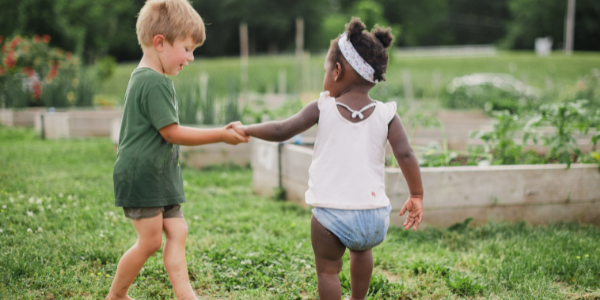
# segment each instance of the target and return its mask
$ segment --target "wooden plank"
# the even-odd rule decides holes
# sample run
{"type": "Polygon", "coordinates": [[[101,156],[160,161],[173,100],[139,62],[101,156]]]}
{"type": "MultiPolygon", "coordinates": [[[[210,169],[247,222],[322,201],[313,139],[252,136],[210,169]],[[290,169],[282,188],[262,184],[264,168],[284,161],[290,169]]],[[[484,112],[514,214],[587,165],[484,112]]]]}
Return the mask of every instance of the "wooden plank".
{"type": "MultiPolygon", "coordinates": [[[[600,225],[600,201],[592,201],[592,202],[544,204],[485,207],[457,208],[433,209],[426,209],[424,212],[423,226],[419,228],[426,228],[427,225],[439,227],[447,227],[453,224],[464,221],[467,218],[473,218],[473,224],[484,224],[490,221],[526,221],[534,225],[549,224],[564,221],[576,221],[582,223],[600,225]]],[[[398,214],[402,206],[395,206],[390,214],[390,223],[401,227],[406,218],[406,214],[401,217],[398,214]]]]}
{"type": "Polygon", "coordinates": [[[253,169],[253,189],[255,193],[262,196],[269,197],[273,196],[274,188],[278,186],[278,178],[277,173],[270,172],[262,170],[257,169],[253,169]]]}
{"type": "Polygon", "coordinates": [[[278,154],[277,143],[269,142],[257,139],[250,139],[251,149],[251,164],[253,169],[273,173],[276,177],[278,170],[279,166],[278,161],[278,154]]]}
{"type": "Polygon", "coordinates": [[[181,161],[195,168],[201,168],[211,165],[215,165],[227,163],[233,163],[241,166],[245,166],[249,164],[251,160],[251,146],[248,144],[230,145],[223,143],[219,143],[217,144],[211,144],[199,146],[181,146],[181,161]]]}
{"type": "MultiPolygon", "coordinates": [[[[526,165],[504,166],[474,167],[455,167],[421,168],[421,173],[425,192],[426,206],[432,208],[468,207],[552,203],[583,202],[600,199],[600,173],[597,165],[586,165],[574,164],[567,170],[565,165],[526,165]]],[[[408,187],[399,169],[386,169],[386,192],[394,206],[401,205],[408,196],[408,187]]]]}
{"type": "Polygon", "coordinates": [[[282,153],[282,171],[284,178],[287,178],[302,182],[308,182],[308,171],[310,166],[312,162],[312,157],[314,152],[312,149],[301,146],[295,145],[287,144],[283,146],[282,153]]]}
{"type": "Polygon", "coordinates": [[[13,126],[26,127],[33,127],[34,125],[34,119],[36,115],[38,112],[38,110],[32,109],[33,110],[18,111],[14,111],[13,124],[13,126]]]}
{"type": "Polygon", "coordinates": [[[1,109],[0,112],[0,124],[6,126],[13,126],[14,121],[13,120],[13,111],[8,109],[1,109]]]}
{"type": "Polygon", "coordinates": [[[70,128],[69,119],[66,113],[57,113],[52,115],[48,114],[44,114],[44,129],[45,137],[49,139],[69,138],[71,137],[70,132],[70,128]]]}

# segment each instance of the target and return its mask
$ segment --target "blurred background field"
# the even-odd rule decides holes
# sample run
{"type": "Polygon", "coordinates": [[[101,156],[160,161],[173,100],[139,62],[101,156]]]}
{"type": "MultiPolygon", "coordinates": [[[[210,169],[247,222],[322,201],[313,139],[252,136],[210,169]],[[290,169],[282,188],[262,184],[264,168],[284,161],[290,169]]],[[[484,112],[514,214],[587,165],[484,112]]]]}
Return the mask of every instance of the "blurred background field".
{"type": "MultiPolygon", "coordinates": [[[[533,52],[517,51],[503,51],[493,57],[412,57],[408,58],[395,56],[391,52],[391,61],[386,74],[386,81],[377,85],[373,90],[373,97],[384,102],[393,97],[404,98],[402,71],[409,71],[411,75],[415,99],[434,99],[439,97],[453,78],[476,73],[510,73],[525,83],[543,91],[552,92],[553,98],[562,99],[574,98],[578,90],[582,88],[579,82],[584,82],[593,76],[593,69],[600,67],[600,55],[595,53],[577,53],[570,58],[559,52],[549,57],[537,57],[533,52]]],[[[248,84],[250,91],[257,93],[280,93],[278,84],[280,72],[286,72],[285,92],[292,93],[298,92],[297,64],[295,56],[250,56],[248,72],[250,74],[248,84]]],[[[175,83],[192,82],[198,84],[202,72],[209,74],[210,86],[219,95],[226,95],[229,82],[239,82],[241,68],[240,59],[235,57],[213,58],[199,56],[178,75],[172,78],[175,83]]],[[[137,66],[137,62],[119,64],[115,71],[114,76],[103,85],[100,93],[108,97],[123,98],[131,72],[137,66]]],[[[317,93],[322,91],[323,68],[325,52],[307,56],[308,60],[304,67],[309,73],[310,81],[307,85],[306,91],[317,93]]]]}

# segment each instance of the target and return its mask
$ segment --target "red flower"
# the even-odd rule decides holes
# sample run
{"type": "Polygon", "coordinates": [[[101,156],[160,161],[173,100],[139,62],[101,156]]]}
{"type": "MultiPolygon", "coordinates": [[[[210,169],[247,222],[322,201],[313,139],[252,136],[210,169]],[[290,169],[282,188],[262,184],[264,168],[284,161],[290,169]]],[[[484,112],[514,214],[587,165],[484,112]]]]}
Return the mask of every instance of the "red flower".
{"type": "Polygon", "coordinates": [[[51,38],[50,35],[46,34],[45,33],[42,37],[42,40],[44,43],[48,43],[49,42],[51,38]]]}
{"type": "Polygon", "coordinates": [[[46,78],[47,82],[51,82],[57,75],[58,68],[54,67],[52,67],[48,74],[46,78]]]}
{"type": "Polygon", "coordinates": [[[70,52],[66,52],[65,56],[66,60],[70,60],[72,57],[72,53],[70,52]]]}
{"type": "Polygon", "coordinates": [[[1,44],[3,40],[3,36],[0,36],[0,44],[1,44]]]}
{"type": "Polygon", "coordinates": [[[38,43],[40,39],[40,36],[37,34],[33,36],[33,41],[34,43],[38,43]]]}
{"type": "Polygon", "coordinates": [[[18,44],[19,44],[20,40],[20,39],[18,36],[14,38],[10,45],[12,49],[15,49],[18,44]]]}
{"type": "Polygon", "coordinates": [[[13,50],[10,50],[8,54],[5,58],[4,60],[4,64],[6,65],[8,69],[10,69],[14,67],[16,63],[15,55],[13,50]]]}
{"type": "Polygon", "coordinates": [[[28,76],[30,78],[32,78],[35,74],[35,72],[31,67],[27,66],[23,68],[22,72],[28,76]]]}
{"type": "Polygon", "coordinates": [[[33,82],[31,86],[33,93],[33,97],[37,99],[38,99],[41,97],[42,91],[42,85],[40,81],[38,79],[37,81],[33,82]]]}

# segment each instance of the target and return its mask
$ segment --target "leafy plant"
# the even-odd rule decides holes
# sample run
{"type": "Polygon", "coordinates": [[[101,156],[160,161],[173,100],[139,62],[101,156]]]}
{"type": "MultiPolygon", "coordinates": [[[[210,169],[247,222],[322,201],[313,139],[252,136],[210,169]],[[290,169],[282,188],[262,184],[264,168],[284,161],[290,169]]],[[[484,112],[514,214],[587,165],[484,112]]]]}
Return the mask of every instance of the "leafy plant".
{"type": "Polygon", "coordinates": [[[45,83],[42,87],[43,91],[41,97],[41,103],[46,106],[51,107],[62,108],[71,106],[71,105],[74,100],[75,96],[74,92],[73,81],[70,77],[65,74],[61,73],[55,78],[51,81],[45,83]]]}
{"type": "Polygon", "coordinates": [[[479,86],[462,86],[451,91],[445,91],[442,95],[441,99],[443,106],[452,109],[485,109],[491,111],[500,109],[515,112],[519,110],[521,105],[520,100],[521,96],[513,92],[506,91],[498,88],[492,85],[483,85],[479,86]]]}
{"type": "Polygon", "coordinates": [[[522,128],[522,122],[520,118],[507,110],[492,112],[494,119],[492,122],[492,130],[488,132],[478,132],[474,134],[483,141],[484,141],[489,151],[492,155],[493,163],[503,165],[519,163],[523,150],[523,146],[515,143],[515,135],[517,131],[522,128]]]}
{"type": "Polygon", "coordinates": [[[16,74],[12,76],[5,76],[4,80],[0,81],[0,103],[6,106],[6,107],[19,108],[27,107],[30,100],[32,92],[30,90],[27,84],[27,77],[23,74],[16,74]]]}
{"type": "Polygon", "coordinates": [[[230,81],[228,85],[228,89],[227,100],[225,104],[225,123],[229,124],[228,123],[241,120],[239,105],[239,94],[238,87],[235,81],[230,81]]]}
{"type": "Polygon", "coordinates": [[[199,88],[190,83],[186,82],[177,88],[178,94],[177,101],[178,99],[179,119],[181,124],[198,124],[197,116],[199,105],[199,88]]]}
{"type": "Polygon", "coordinates": [[[462,296],[474,296],[480,293],[486,286],[482,284],[477,280],[465,274],[454,274],[445,279],[448,286],[453,292],[462,296]]]}
{"type": "MultiPolygon", "coordinates": [[[[584,106],[588,102],[585,100],[581,100],[574,102],[568,102],[544,105],[540,107],[540,112],[529,121],[526,127],[534,127],[546,123],[554,128],[554,132],[541,137],[545,145],[549,148],[547,156],[547,160],[555,160],[561,163],[567,164],[568,168],[582,153],[574,136],[578,132],[584,134],[588,133],[590,122],[589,116],[584,106]]],[[[530,137],[527,136],[523,139],[525,140],[530,137]]]]}
{"type": "Polygon", "coordinates": [[[81,107],[89,107],[94,106],[94,98],[99,89],[98,81],[96,79],[96,75],[91,68],[82,68],[79,73],[79,74],[75,90],[74,106],[81,107]]]}
{"type": "Polygon", "coordinates": [[[216,103],[214,91],[211,89],[206,90],[206,99],[201,100],[200,107],[202,118],[202,124],[207,125],[212,125],[217,123],[218,121],[216,117],[216,103]]]}
{"type": "Polygon", "coordinates": [[[452,269],[450,267],[437,264],[433,263],[428,263],[422,260],[419,260],[411,265],[411,269],[412,269],[415,275],[430,274],[436,274],[440,275],[444,277],[447,277],[452,269]]]}

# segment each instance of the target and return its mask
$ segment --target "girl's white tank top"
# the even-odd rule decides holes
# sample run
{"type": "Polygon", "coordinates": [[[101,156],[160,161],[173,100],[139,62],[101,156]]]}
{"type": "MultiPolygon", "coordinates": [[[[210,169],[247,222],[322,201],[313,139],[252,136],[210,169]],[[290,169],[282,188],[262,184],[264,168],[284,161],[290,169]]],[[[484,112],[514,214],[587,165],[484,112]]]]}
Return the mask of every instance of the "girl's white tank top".
{"type": "Polygon", "coordinates": [[[305,202],[311,206],[350,210],[371,209],[386,207],[391,203],[385,192],[384,170],[385,166],[385,151],[388,134],[388,125],[396,114],[396,102],[383,103],[377,100],[373,114],[358,123],[354,123],[344,118],[338,110],[335,99],[327,91],[321,93],[318,101],[319,115],[317,134],[312,162],[309,171],[308,190],[305,195],[305,202]]]}

